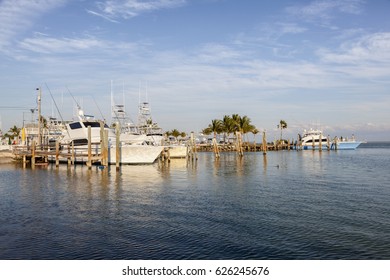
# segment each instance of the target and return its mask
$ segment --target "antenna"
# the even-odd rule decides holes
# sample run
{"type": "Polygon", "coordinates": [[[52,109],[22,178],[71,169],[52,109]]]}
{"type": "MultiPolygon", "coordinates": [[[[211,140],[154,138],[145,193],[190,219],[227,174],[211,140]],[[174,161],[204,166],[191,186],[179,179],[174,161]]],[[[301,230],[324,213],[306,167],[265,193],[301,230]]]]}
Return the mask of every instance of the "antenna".
{"type": "MultiPolygon", "coordinates": [[[[63,123],[65,123],[61,113],[58,107],[52,94],[51,91],[46,83],[45,84],[49,92],[53,102],[56,108],[61,119],[63,123]]],[[[69,133],[68,128],[67,130],[68,136],[70,136],[69,133]]],[[[33,113],[33,110],[30,111],[33,113]]],[[[63,99],[63,96],[62,97],[63,99]]]]}
{"type": "Polygon", "coordinates": [[[68,94],[69,93],[76,104],[79,110],[80,108],[81,110],[81,107],[79,103],[77,101],[73,95],[70,91],[68,87],[65,88],[68,90],[68,94]]]}
{"type": "Polygon", "coordinates": [[[139,80],[139,107],[141,103],[141,83],[139,80]]]}
{"type": "Polygon", "coordinates": [[[148,102],[148,85],[146,80],[146,102],[148,102]]]}
{"type": "Polygon", "coordinates": [[[100,114],[103,120],[106,121],[104,116],[101,110],[94,97],[95,96],[91,96],[94,102],[97,107],[100,114]]]}
{"type": "Polygon", "coordinates": [[[125,94],[124,85],[124,81],[122,81],[122,88],[123,102],[123,107],[125,111],[125,94]]]}
{"type": "MultiPolygon", "coordinates": [[[[111,80],[110,88],[111,102],[111,110],[113,110],[114,106],[115,106],[113,94],[113,80],[111,80]]],[[[111,113],[111,124],[113,120],[112,112],[111,113]]]]}

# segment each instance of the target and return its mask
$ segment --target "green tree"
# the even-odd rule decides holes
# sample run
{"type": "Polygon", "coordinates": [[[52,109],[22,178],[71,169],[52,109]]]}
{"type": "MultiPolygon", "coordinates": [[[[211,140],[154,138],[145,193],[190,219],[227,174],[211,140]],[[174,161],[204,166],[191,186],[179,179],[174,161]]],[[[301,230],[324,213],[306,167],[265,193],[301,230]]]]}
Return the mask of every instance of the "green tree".
{"type": "Polygon", "coordinates": [[[206,128],[201,131],[202,133],[202,134],[206,135],[210,135],[212,133],[212,129],[211,131],[210,127],[208,127],[206,128]]]}
{"type": "Polygon", "coordinates": [[[176,129],[174,129],[170,132],[170,136],[171,135],[177,138],[181,133],[176,129]]]}
{"type": "Polygon", "coordinates": [[[8,132],[11,134],[6,135],[9,137],[13,139],[17,138],[19,135],[21,131],[21,128],[18,128],[15,124],[14,126],[10,128],[8,132]]]}
{"type": "Polygon", "coordinates": [[[214,136],[215,139],[217,137],[215,136],[223,131],[222,121],[217,119],[214,119],[209,126],[209,129],[213,132],[214,136]]]}
{"type": "Polygon", "coordinates": [[[241,120],[241,116],[240,118],[239,114],[232,114],[233,128],[233,132],[240,131],[241,131],[241,125],[240,127],[241,120]]]}
{"type": "Polygon", "coordinates": [[[287,129],[287,125],[286,121],[282,120],[280,120],[279,125],[278,123],[277,128],[279,128],[281,132],[280,137],[280,141],[282,141],[282,133],[283,129],[287,129]]]}
{"type": "MultiPolygon", "coordinates": [[[[229,139],[231,133],[234,133],[235,125],[234,121],[229,115],[225,115],[222,120],[223,131],[225,136],[229,139]]],[[[226,139],[224,139],[224,142],[226,142],[226,139]]]]}

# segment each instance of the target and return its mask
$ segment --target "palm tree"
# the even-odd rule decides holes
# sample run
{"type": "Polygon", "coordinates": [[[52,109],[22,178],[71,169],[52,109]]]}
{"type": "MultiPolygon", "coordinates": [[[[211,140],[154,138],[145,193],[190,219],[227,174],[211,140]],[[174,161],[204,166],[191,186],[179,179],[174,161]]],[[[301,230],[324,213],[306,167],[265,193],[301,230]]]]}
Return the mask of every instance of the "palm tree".
{"type": "Polygon", "coordinates": [[[287,124],[286,121],[282,120],[279,121],[281,122],[277,125],[277,129],[278,127],[281,131],[280,141],[282,141],[282,130],[287,128],[287,124]]]}
{"type": "Polygon", "coordinates": [[[223,130],[222,121],[217,119],[214,119],[209,126],[208,129],[214,133],[213,144],[214,153],[217,159],[218,157],[219,159],[219,150],[218,145],[216,139],[217,134],[222,132],[223,130]]]}
{"type": "Polygon", "coordinates": [[[20,133],[21,129],[19,128],[15,125],[14,126],[10,128],[8,132],[9,132],[12,134],[10,135],[13,139],[18,137],[20,133]]]}
{"type": "Polygon", "coordinates": [[[233,128],[233,132],[240,131],[241,131],[241,125],[240,127],[241,121],[241,117],[237,114],[232,114],[233,128]]]}
{"type": "MultiPolygon", "coordinates": [[[[239,130],[244,136],[248,134],[246,133],[252,132],[255,128],[255,126],[251,124],[251,121],[249,117],[245,116],[241,117],[240,116],[239,123],[239,130]]],[[[247,141],[248,143],[248,139],[246,139],[247,141]]]]}
{"type": "MultiPolygon", "coordinates": [[[[223,118],[222,122],[223,130],[224,133],[227,134],[228,142],[229,140],[230,134],[234,132],[234,122],[232,118],[228,115],[225,115],[223,118]]],[[[223,142],[226,142],[226,139],[224,139],[225,141],[223,142]]]]}
{"type": "Polygon", "coordinates": [[[170,133],[170,135],[174,136],[176,138],[181,134],[177,129],[173,129],[170,133]]]}
{"type": "Polygon", "coordinates": [[[222,121],[217,119],[214,119],[209,126],[209,128],[214,134],[214,138],[216,138],[216,135],[222,132],[223,127],[222,125],[222,121]]]}
{"type": "Polygon", "coordinates": [[[14,140],[18,138],[20,134],[21,130],[21,128],[18,128],[15,124],[14,126],[10,128],[8,132],[2,137],[10,139],[9,140],[9,144],[11,144],[11,139],[14,140]]]}
{"type": "Polygon", "coordinates": [[[241,131],[244,135],[245,134],[249,132],[250,132],[256,128],[251,124],[251,121],[249,117],[245,116],[244,116],[240,119],[240,123],[241,131]]]}
{"type": "Polygon", "coordinates": [[[208,127],[204,129],[200,132],[205,135],[210,135],[212,133],[212,129],[211,131],[210,127],[208,127]]]}

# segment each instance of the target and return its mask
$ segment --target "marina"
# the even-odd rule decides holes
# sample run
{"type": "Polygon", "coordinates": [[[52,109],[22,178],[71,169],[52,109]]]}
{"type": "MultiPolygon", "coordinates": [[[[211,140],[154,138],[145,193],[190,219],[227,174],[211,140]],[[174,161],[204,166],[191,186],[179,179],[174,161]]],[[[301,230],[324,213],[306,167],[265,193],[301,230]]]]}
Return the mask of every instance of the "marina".
{"type": "MultiPolygon", "coordinates": [[[[245,136],[249,133],[256,134],[260,132],[252,123],[248,116],[241,116],[237,114],[225,115],[222,120],[215,119],[197,136],[193,131],[188,138],[184,132],[179,143],[175,136],[165,133],[152,119],[149,101],[139,102],[138,123],[134,124],[128,115],[124,104],[115,103],[111,82],[111,109],[112,117],[110,126],[104,118],[98,119],[91,115],[86,114],[71,92],[67,89],[76,106],[77,112],[77,117],[70,121],[58,120],[53,117],[46,118],[41,114],[42,89],[37,87],[37,109],[31,109],[32,123],[25,123],[23,118],[23,127],[20,129],[15,126],[9,130],[14,134],[8,136],[8,145],[1,144],[1,150],[7,150],[12,153],[16,160],[22,160],[24,168],[29,162],[32,168],[36,166],[46,166],[53,161],[57,167],[61,163],[72,165],[76,163],[85,163],[90,169],[94,163],[103,167],[115,164],[117,169],[123,164],[153,164],[157,159],[168,160],[176,158],[196,159],[197,151],[212,151],[216,158],[220,158],[220,151],[237,152],[238,156],[243,156],[245,152],[260,151],[264,154],[269,150],[355,150],[363,141],[356,141],[353,134],[352,139],[335,137],[331,140],[329,134],[326,138],[321,130],[304,130],[303,135],[298,134],[297,139],[282,139],[282,131],[287,128],[287,121],[281,120],[277,126],[280,131],[280,139],[269,143],[266,139],[266,131],[262,131],[262,143],[250,143],[245,136]],[[38,112],[37,118],[34,122],[34,111],[38,112]],[[203,133],[215,136],[206,138],[203,133]]],[[[1,136],[3,142],[5,137],[1,136]]],[[[180,134],[177,130],[175,134],[180,134]]]]}
{"type": "Polygon", "coordinates": [[[212,152],[197,153],[198,160],[189,163],[184,159],[173,159],[168,163],[159,161],[149,165],[124,165],[118,173],[114,168],[101,169],[97,166],[74,165],[69,168],[65,165],[50,165],[44,169],[24,169],[15,163],[2,164],[0,170],[0,210],[2,214],[0,248],[0,259],[282,259],[389,259],[390,248],[388,244],[390,228],[388,196],[390,146],[389,142],[363,144],[355,151],[342,150],[317,152],[309,151],[283,151],[264,153],[245,153],[243,158],[235,152],[222,152],[217,160],[212,152]]]}

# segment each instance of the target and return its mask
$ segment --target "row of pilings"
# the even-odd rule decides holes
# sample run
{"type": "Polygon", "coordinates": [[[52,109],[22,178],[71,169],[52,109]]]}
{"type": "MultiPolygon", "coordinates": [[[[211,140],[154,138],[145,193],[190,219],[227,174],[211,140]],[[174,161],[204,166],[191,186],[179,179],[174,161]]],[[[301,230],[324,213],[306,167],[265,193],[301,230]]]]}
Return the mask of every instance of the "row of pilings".
{"type": "MultiPolygon", "coordinates": [[[[244,142],[241,133],[237,132],[236,134],[235,141],[226,143],[217,143],[215,136],[211,143],[203,144],[197,144],[196,147],[192,144],[193,148],[191,149],[195,149],[199,152],[213,152],[216,158],[219,158],[221,152],[237,152],[238,156],[243,156],[245,152],[261,152],[265,154],[269,151],[290,150],[294,150],[299,151],[305,149],[300,141],[289,140],[285,141],[276,141],[269,143],[266,139],[266,135],[263,131],[262,139],[262,143],[250,142],[244,142]]],[[[315,142],[313,138],[313,142],[312,151],[317,150],[321,152],[323,150],[331,150],[331,146],[337,151],[337,144],[338,140],[336,136],[332,141],[329,137],[325,148],[321,145],[315,146],[314,144],[315,142]]]]}

